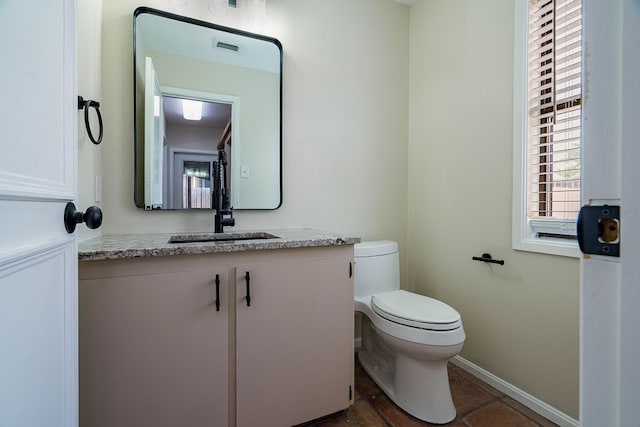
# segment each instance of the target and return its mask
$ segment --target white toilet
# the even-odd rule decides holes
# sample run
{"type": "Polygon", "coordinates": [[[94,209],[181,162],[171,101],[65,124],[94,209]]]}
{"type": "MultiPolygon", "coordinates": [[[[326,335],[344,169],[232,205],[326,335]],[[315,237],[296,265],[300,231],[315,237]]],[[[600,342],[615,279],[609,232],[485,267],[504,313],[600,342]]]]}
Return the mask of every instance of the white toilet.
{"type": "Polygon", "coordinates": [[[447,361],[461,351],[465,336],[459,313],[448,305],[432,298],[400,290],[398,246],[394,241],[371,241],[355,244],[355,311],[363,314],[361,338],[361,348],[358,353],[360,364],[385,393],[399,406],[415,417],[431,423],[444,424],[453,420],[457,414],[452,401],[447,372],[447,361]]]}

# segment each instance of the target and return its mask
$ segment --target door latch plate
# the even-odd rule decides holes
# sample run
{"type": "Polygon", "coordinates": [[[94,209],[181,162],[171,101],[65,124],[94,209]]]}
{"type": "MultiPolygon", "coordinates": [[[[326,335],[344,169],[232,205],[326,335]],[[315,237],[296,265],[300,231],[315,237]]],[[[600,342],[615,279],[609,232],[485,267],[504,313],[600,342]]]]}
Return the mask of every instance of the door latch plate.
{"type": "Polygon", "coordinates": [[[601,206],[583,206],[580,210],[577,221],[577,236],[580,249],[584,254],[590,254],[615,257],[620,257],[620,206],[614,206],[605,205],[601,206]]]}

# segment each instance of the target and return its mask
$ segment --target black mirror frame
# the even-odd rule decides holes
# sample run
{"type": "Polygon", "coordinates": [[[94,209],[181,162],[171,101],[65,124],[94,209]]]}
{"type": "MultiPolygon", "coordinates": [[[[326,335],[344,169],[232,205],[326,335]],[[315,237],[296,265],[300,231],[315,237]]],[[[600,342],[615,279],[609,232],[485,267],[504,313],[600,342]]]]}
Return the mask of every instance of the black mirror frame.
{"type": "MultiPolygon", "coordinates": [[[[136,103],[137,86],[136,79],[136,19],[138,15],[146,13],[212,29],[231,33],[236,35],[253,38],[275,44],[279,51],[280,76],[279,87],[279,106],[280,112],[279,135],[279,192],[280,196],[278,205],[273,208],[255,209],[234,209],[237,210],[253,210],[257,211],[268,210],[275,210],[281,207],[283,202],[283,50],[281,42],[278,39],[262,35],[191,18],[156,9],[142,6],[135,9],[133,16],[133,108],[134,117],[133,119],[134,153],[134,205],[138,208],[144,208],[144,202],[138,204],[138,199],[141,195],[144,200],[144,194],[140,195],[137,184],[139,173],[144,173],[144,164],[138,164],[145,160],[138,155],[137,143],[138,129],[136,103]]],[[[204,211],[204,209],[182,209],[186,211],[204,211]]]]}

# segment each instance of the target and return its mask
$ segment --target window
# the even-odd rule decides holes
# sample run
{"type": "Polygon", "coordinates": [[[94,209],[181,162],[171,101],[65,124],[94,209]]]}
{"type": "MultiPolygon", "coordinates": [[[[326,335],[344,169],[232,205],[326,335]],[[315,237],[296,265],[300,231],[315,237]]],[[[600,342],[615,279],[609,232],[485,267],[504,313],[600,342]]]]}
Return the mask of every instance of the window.
{"type": "Polygon", "coordinates": [[[514,103],[514,128],[515,132],[514,167],[514,248],[564,255],[577,255],[575,240],[575,222],[580,206],[580,132],[582,99],[581,88],[582,55],[581,42],[581,0],[518,0],[516,11],[516,55],[514,103]]]}

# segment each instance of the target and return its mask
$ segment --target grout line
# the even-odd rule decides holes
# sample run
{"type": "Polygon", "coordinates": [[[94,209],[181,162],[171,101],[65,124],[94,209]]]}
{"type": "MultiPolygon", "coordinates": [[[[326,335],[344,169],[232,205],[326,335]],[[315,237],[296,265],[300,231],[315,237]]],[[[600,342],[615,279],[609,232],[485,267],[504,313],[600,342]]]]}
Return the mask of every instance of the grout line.
{"type": "MultiPolygon", "coordinates": [[[[370,399],[371,396],[377,396],[385,393],[379,388],[379,393],[375,393],[370,396],[363,393],[358,392],[358,391],[355,387],[355,381],[358,375],[359,374],[354,374],[354,390],[359,397],[360,398],[356,400],[363,400],[380,420],[388,427],[394,427],[387,419],[375,406],[370,399]]],[[[378,387],[373,381],[363,368],[361,367],[362,371],[360,373],[365,375],[378,387]]],[[[357,354],[356,359],[357,361],[357,354]]]]}
{"type": "Polygon", "coordinates": [[[368,405],[381,420],[389,427],[394,427],[389,421],[373,404],[370,400],[368,396],[366,399],[365,399],[368,405]]]}
{"type": "Polygon", "coordinates": [[[463,415],[461,413],[461,418],[465,418],[469,415],[482,409],[484,409],[492,404],[497,402],[498,400],[497,398],[493,398],[493,399],[481,404],[473,409],[468,411],[463,415]]]}
{"type": "MultiPolygon", "coordinates": [[[[541,423],[536,420],[531,418],[531,416],[530,416],[508,402],[506,399],[509,398],[517,402],[518,401],[509,396],[505,395],[505,397],[500,399],[502,403],[525,417],[529,420],[533,422],[537,425],[541,427],[544,427],[541,423]]],[[[533,409],[527,408],[531,411],[535,413],[540,417],[545,419],[548,423],[552,423],[554,426],[558,426],[553,421],[546,419],[543,415],[539,414],[532,410],[533,409]]],[[[521,405],[526,407],[525,405],[521,404],[521,405]]]]}
{"type": "MultiPolygon", "coordinates": [[[[469,409],[465,412],[461,412],[456,408],[457,413],[461,419],[472,413],[489,405],[496,402],[500,402],[500,397],[494,395],[486,390],[481,386],[472,381],[463,375],[457,372],[451,371],[462,381],[469,385],[474,389],[486,394],[491,398],[487,401],[479,404],[469,409]]],[[[453,398],[453,391],[452,396],[453,398]]]]}

